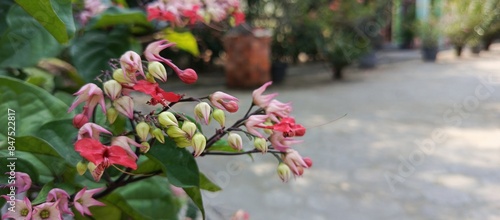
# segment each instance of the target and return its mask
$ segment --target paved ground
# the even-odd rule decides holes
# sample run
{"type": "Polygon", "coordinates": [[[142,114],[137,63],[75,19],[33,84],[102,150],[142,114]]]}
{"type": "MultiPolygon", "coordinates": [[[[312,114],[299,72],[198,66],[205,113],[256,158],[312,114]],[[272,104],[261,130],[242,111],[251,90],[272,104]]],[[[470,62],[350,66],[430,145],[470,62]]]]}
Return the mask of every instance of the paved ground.
{"type": "MultiPolygon", "coordinates": [[[[451,51],[440,52],[437,63],[424,63],[417,59],[410,59],[391,64],[384,64],[373,70],[362,70],[352,69],[346,72],[346,81],[333,82],[327,69],[317,66],[299,74],[292,74],[283,85],[273,86],[270,91],[280,93],[279,100],[293,102],[295,106],[293,114],[299,122],[310,128],[303,139],[305,143],[295,146],[301,154],[313,158],[314,166],[305,172],[304,176],[288,183],[282,183],[276,174],[276,160],[270,155],[255,155],[255,163],[245,156],[235,157],[207,157],[199,159],[201,169],[225,189],[219,194],[204,194],[210,219],[225,219],[238,209],[244,209],[250,213],[252,219],[298,220],[365,219],[500,219],[500,45],[496,44],[492,52],[484,52],[478,58],[467,54],[461,59],[454,58],[451,51]],[[326,125],[317,126],[345,115],[346,117],[326,125]]],[[[246,109],[251,99],[250,91],[227,90],[219,84],[208,84],[184,92],[200,96],[208,91],[225,90],[240,98],[242,109],[246,109]]],[[[388,56],[399,57],[397,53],[388,56]]]]}

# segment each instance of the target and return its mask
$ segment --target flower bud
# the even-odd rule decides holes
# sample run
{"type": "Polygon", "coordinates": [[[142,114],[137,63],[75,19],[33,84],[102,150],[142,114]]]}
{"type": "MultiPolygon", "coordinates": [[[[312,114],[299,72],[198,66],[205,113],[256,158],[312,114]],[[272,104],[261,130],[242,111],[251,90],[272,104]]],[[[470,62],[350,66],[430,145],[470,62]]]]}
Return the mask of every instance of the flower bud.
{"type": "Polygon", "coordinates": [[[76,169],[79,175],[84,175],[87,170],[88,164],[88,162],[80,161],[79,161],[76,166],[76,169]]]}
{"type": "Polygon", "coordinates": [[[170,112],[163,112],[158,115],[158,119],[160,124],[166,127],[173,126],[178,126],[178,122],[174,114],[170,112]]]}
{"type": "Polygon", "coordinates": [[[268,149],[268,147],[266,139],[258,137],[255,137],[254,142],[254,144],[255,148],[263,153],[266,153],[268,149]]]}
{"type": "Polygon", "coordinates": [[[167,80],[167,72],[164,66],[160,62],[154,61],[148,63],[148,69],[150,74],[154,77],[162,81],[162,82],[166,82],[167,80]]]}
{"type": "Polygon", "coordinates": [[[225,125],[225,114],[223,110],[219,109],[214,109],[213,114],[212,112],[212,117],[219,123],[221,127],[224,127],[225,125]]]}
{"type": "Polygon", "coordinates": [[[145,141],[141,143],[140,152],[145,153],[147,153],[150,149],[150,144],[147,142],[145,141]]]}
{"type": "Polygon", "coordinates": [[[156,128],[151,131],[151,135],[161,143],[165,143],[165,138],[163,133],[161,129],[160,128],[156,128]]]}
{"type": "Polygon", "coordinates": [[[78,129],[79,129],[85,124],[88,122],[88,117],[86,115],[82,114],[77,114],[73,119],[73,126],[78,129]]]}
{"type": "Polygon", "coordinates": [[[230,132],[227,139],[230,146],[234,149],[239,151],[242,150],[243,144],[241,136],[239,134],[232,132],[230,132]]]}
{"type": "MultiPolygon", "coordinates": [[[[267,121],[263,123],[265,127],[266,126],[272,127],[273,125],[273,123],[269,120],[265,120],[267,121]]],[[[273,134],[273,130],[271,129],[263,129],[263,130],[265,133],[270,135],[273,134]]]]}
{"type": "Polygon", "coordinates": [[[194,157],[196,157],[200,155],[204,150],[206,146],[206,139],[204,135],[200,133],[197,133],[193,136],[192,141],[192,145],[194,149],[194,157]]]}
{"type": "Polygon", "coordinates": [[[187,84],[192,84],[196,82],[198,78],[197,74],[193,69],[187,68],[189,69],[182,70],[177,72],[178,77],[182,80],[181,81],[187,84]]]}
{"type": "Polygon", "coordinates": [[[186,133],[185,131],[184,131],[180,128],[176,126],[171,126],[167,128],[167,135],[171,138],[178,138],[183,137],[185,138],[187,134],[186,133]]]}
{"type": "Polygon", "coordinates": [[[116,109],[119,112],[129,118],[132,119],[133,117],[134,103],[131,97],[127,96],[123,96],[113,101],[113,105],[116,109]]]}
{"type": "Polygon", "coordinates": [[[115,70],[114,69],[113,75],[113,79],[120,83],[124,84],[131,83],[131,81],[125,78],[124,74],[123,69],[119,68],[115,70]]]}
{"type": "Polygon", "coordinates": [[[121,84],[115,80],[109,80],[103,83],[104,93],[112,100],[114,100],[120,95],[122,88],[121,84]]]}
{"type": "Polygon", "coordinates": [[[282,163],[281,162],[278,166],[277,171],[279,176],[283,182],[288,182],[291,176],[291,170],[286,164],[282,163]]]}
{"type": "Polygon", "coordinates": [[[109,123],[112,124],[114,123],[118,115],[118,111],[114,108],[112,107],[108,109],[106,113],[107,118],[109,123]]]}
{"type": "Polygon", "coordinates": [[[193,137],[193,136],[195,133],[197,129],[196,124],[190,121],[185,121],[182,126],[182,130],[188,135],[188,138],[193,137]]]}
{"type": "Polygon", "coordinates": [[[187,147],[192,146],[192,142],[185,137],[178,137],[173,139],[177,146],[177,147],[182,148],[183,148],[187,147]]]}
{"type": "Polygon", "coordinates": [[[200,102],[195,106],[194,111],[197,121],[200,121],[207,125],[209,124],[210,115],[211,111],[211,108],[209,104],[205,102],[200,102]]]}
{"type": "Polygon", "coordinates": [[[88,164],[87,162],[87,166],[88,170],[92,173],[96,168],[96,165],[94,163],[90,162],[88,164]]]}
{"type": "Polygon", "coordinates": [[[154,77],[154,76],[149,73],[147,73],[145,78],[146,78],[147,81],[152,83],[156,83],[156,81],[154,77]]]}
{"type": "Polygon", "coordinates": [[[137,124],[135,129],[138,136],[140,137],[142,141],[146,141],[149,133],[150,127],[146,122],[141,122],[137,124]]]}
{"type": "Polygon", "coordinates": [[[312,162],[311,158],[307,157],[304,157],[303,159],[306,164],[308,168],[312,167],[313,162],[312,162]]]}

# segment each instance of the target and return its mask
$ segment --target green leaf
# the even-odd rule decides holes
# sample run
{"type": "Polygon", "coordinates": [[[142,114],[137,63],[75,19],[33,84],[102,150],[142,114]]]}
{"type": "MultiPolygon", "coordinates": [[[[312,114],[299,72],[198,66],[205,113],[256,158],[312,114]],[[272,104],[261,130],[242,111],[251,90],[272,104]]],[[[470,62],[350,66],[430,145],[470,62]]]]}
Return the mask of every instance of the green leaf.
{"type": "Polygon", "coordinates": [[[109,63],[110,58],[119,59],[123,53],[133,48],[135,44],[135,41],[127,30],[123,28],[115,28],[110,31],[100,30],[94,30],[86,32],[81,36],[74,39],[73,45],[70,48],[70,52],[74,65],[85,80],[87,82],[92,82],[104,70],[110,70],[109,63]]]}
{"type": "Polygon", "coordinates": [[[150,23],[147,19],[146,15],[143,11],[134,9],[130,9],[117,7],[110,7],[105,11],[100,14],[91,20],[87,26],[87,28],[92,29],[103,28],[122,24],[131,25],[139,25],[148,29],[152,29],[152,25],[150,23]]]}
{"type": "Polygon", "coordinates": [[[40,204],[46,201],[46,198],[50,190],[54,188],[54,185],[52,181],[44,185],[42,189],[40,191],[37,196],[31,203],[34,205],[40,204]]]}
{"type": "Polygon", "coordinates": [[[221,188],[210,180],[202,173],[200,171],[200,188],[204,190],[206,190],[212,192],[216,192],[221,190],[221,188]]]}
{"type": "Polygon", "coordinates": [[[176,47],[180,49],[190,53],[194,56],[199,56],[200,52],[199,53],[198,45],[196,39],[192,33],[187,31],[185,32],[177,32],[170,28],[169,28],[165,30],[165,39],[171,42],[176,43],[176,47]]]}
{"type": "Polygon", "coordinates": [[[38,68],[25,68],[21,71],[24,71],[29,76],[26,78],[26,82],[42,88],[50,92],[54,90],[55,85],[54,84],[54,75],[43,70],[38,68]]]}
{"type": "MultiPolygon", "coordinates": [[[[132,183],[118,189],[114,192],[102,198],[103,201],[107,203],[113,204],[119,208],[133,219],[150,219],[154,220],[161,219],[177,219],[177,215],[180,208],[179,202],[172,194],[170,190],[168,181],[163,177],[152,177],[138,182],[132,183]]],[[[101,219],[98,215],[94,217],[101,219]]]]}
{"type": "Polygon", "coordinates": [[[187,150],[182,148],[178,148],[173,141],[166,137],[164,145],[158,142],[154,144],[146,155],[150,159],[162,165],[162,169],[167,176],[171,184],[180,187],[199,187],[199,172],[197,164],[193,156],[187,150]]]}
{"type": "Polygon", "coordinates": [[[153,173],[159,170],[162,170],[162,164],[156,160],[155,160],[148,159],[143,162],[139,164],[138,163],[138,167],[136,170],[132,171],[132,173],[137,174],[148,174],[153,173]]]}
{"type": "Polygon", "coordinates": [[[46,30],[33,18],[28,14],[18,5],[13,5],[6,15],[6,23],[8,28],[3,31],[0,37],[0,68],[5,67],[18,68],[35,65],[41,58],[56,56],[61,50],[63,48],[51,34],[46,30]]]}
{"type": "Polygon", "coordinates": [[[203,205],[203,201],[201,191],[199,187],[183,187],[183,188],[187,195],[191,198],[194,203],[202,213],[203,219],[205,219],[205,211],[203,205]]]}
{"type": "MultiPolygon", "coordinates": [[[[0,76],[0,105],[0,112],[7,114],[9,108],[12,112],[16,112],[12,115],[15,116],[15,136],[21,136],[34,135],[40,128],[44,124],[55,119],[60,119],[71,118],[72,115],[67,113],[68,106],[60,100],[44,90],[28,83],[12,78],[0,76]]],[[[7,135],[7,129],[0,129],[0,146],[4,146],[3,142],[5,142],[7,135]]],[[[7,125],[7,117],[0,117],[0,124],[7,125]]]]}
{"type": "Polygon", "coordinates": [[[92,213],[92,217],[90,216],[82,216],[73,206],[73,213],[75,213],[75,219],[78,220],[89,220],[96,219],[117,220],[121,220],[122,218],[122,212],[118,207],[111,203],[105,201],[103,202],[107,205],[105,206],[93,206],[89,208],[90,212],[92,213]]]}
{"type": "Polygon", "coordinates": [[[16,3],[20,5],[23,9],[40,23],[47,31],[51,33],[56,40],[61,43],[67,43],[69,39],[68,32],[72,34],[75,30],[72,15],[71,0],[40,0],[36,1],[28,0],[15,0],[16,3]],[[64,16],[65,20],[68,24],[70,30],[69,31],[64,21],[59,17],[64,16]],[[60,16],[56,12],[56,11],[60,13],[60,16]]]}
{"type": "Polygon", "coordinates": [[[36,154],[46,155],[55,157],[62,158],[60,153],[59,153],[48,143],[44,140],[37,137],[31,136],[22,136],[24,137],[20,137],[16,138],[16,150],[19,151],[23,151],[31,153],[36,154]]]}
{"type": "Polygon", "coordinates": [[[237,150],[231,147],[227,141],[228,140],[222,139],[214,143],[208,150],[210,151],[214,151],[231,152],[241,152],[244,150],[237,150]]]}
{"type": "Polygon", "coordinates": [[[65,119],[63,120],[58,120],[49,122],[40,127],[39,131],[36,134],[36,136],[43,139],[50,144],[50,146],[70,164],[74,166],[82,159],[80,155],[74,150],[73,142],[74,142],[77,136],[78,130],[72,126],[72,119],[65,119]]]}

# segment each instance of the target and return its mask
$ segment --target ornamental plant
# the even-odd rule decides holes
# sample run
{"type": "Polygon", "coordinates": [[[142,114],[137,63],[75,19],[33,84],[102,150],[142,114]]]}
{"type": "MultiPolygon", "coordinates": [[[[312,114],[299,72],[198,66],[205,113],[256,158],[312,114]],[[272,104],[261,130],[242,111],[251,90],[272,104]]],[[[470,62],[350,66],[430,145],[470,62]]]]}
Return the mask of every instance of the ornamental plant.
{"type": "MultiPolygon", "coordinates": [[[[312,160],[299,154],[292,146],[301,142],[297,138],[305,135],[306,129],[293,118],[291,103],[279,101],[276,93],[267,94],[266,90],[273,82],[268,82],[252,92],[253,101],[239,119],[230,123],[226,120],[226,114],[239,114],[240,110],[239,99],[219,90],[200,98],[165,90],[168,79],[164,65],[170,67],[185,84],[195,83],[199,79],[195,70],[178,68],[170,59],[161,56],[159,52],[175,45],[162,39],[149,44],[141,55],[129,50],[118,59],[110,61],[111,70],[102,72],[95,83],[87,83],[74,93],[75,99],[62,119],[47,122],[32,131],[16,139],[20,167],[15,173],[15,181],[3,185],[7,192],[3,197],[8,204],[8,211],[3,214],[2,219],[59,219],[72,217],[79,219],[109,219],[177,219],[185,214],[179,213],[183,205],[192,202],[204,218],[204,211],[201,190],[218,191],[219,187],[199,171],[195,158],[201,158],[212,155],[224,155],[231,156],[257,154],[270,155],[276,158],[277,176],[284,182],[303,175],[304,170],[312,166],[312,160]],[[193,111],[189,112],[177,112],[173,107],[180,103],[191,103],[193,111]],[[143,112],[138,110],[143,104],[157,107],[153,112],[143,112]],[[204,127],[210,124],[218,126],[215,132],[208,132],[204,127]],[[147,99],[140,98],[137,94],[146,94],[147,99]],[[16,196],[8,195],[13,188],[16,196]]],[[[43,98],[46,92],[17,80],[3,78],[0,84],[11,96],[22,94],[23,90],[32,93],[32,102],[51,102],[51,98],[43,98]]],[[[248,219],[248,214],[238,211],[235,215],[248,219]]],[[[60,102],[53,101],[53,109],[59,108],[60,102]]],[[[196,214],[189,213],[190,218],[195,218],[196,214]]],[[[39,111],[43,115],[45,110],[41,107],[39,111]]]]}

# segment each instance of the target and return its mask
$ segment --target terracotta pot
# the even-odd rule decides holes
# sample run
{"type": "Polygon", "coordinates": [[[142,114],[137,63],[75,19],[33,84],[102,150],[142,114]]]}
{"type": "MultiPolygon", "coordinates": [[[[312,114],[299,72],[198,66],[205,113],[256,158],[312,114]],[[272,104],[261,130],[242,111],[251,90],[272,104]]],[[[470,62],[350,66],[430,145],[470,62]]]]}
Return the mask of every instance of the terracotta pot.
{"type": "Polygon", "coordinates": [[[235,88],[255,88],[260,86],[266,82],[271,80],[270,67],[271,69],[270,52],[271,36],[260,36],[251,32],[249,33],[238,33],[228,34],[224,39],[224,45],[227,56],[227,59],[225,65],[226,83],[228,87],[235,88]]]}

